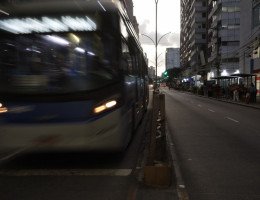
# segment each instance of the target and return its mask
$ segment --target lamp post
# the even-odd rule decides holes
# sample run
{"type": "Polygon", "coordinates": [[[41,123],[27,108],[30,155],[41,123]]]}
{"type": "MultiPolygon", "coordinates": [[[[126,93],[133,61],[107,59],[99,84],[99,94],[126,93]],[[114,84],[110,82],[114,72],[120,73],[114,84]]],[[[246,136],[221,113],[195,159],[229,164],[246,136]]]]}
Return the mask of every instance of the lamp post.
{"type": "Polygon", "coordinates": [[[158,45],[162,38],[171,33],[172,32],[169,32],[163,35],[158,39],[160,40],[157,40],[157,30],[156,33],[156,40],[154,41],[150,36],[143,34],[141,34],[141,35],[146,37],[150,39],[155,46],[155,55],[156,53],[155,59],[156,75],[155,79],[156,85],[156,89],[157,87],[157,72],[158,62],[158,58],[161,54],[158,56],[157,55],[157,49],[158,45]]]}
{"type": "MultiPolygon", "coordinates": [[[[156,41],[158,41],[157,38],[157,10],[158,0],[155,0],[156,13],[155,20],[156,24],[155,29],[155,42],[156,40],[155,47],[155,57],[156,71],[156,80],[155,78],[156,82],[156,86],[155,89],[157,89],[157,66],[158,68],[157,63],[158,60],[157,55],[157,47],[159,42],[156,41]]],[[[159,39],[160,40],[164,35],[159,39]]]]}
{"type": "Polygon", "coordinates": [[[155,57],[156,73],[156,88],[154,89],[157,89],[157,63],[158,65],[157,61],[158,57],[157,56],[157,47],[161,39],[166,35],[170,33],[172,32],[170,32],[165,34],[158,39],[160,40],[157,40],[157,35],[158,37],[157,32],[157,11],[158,1],[160,0],[155,0],[155,6],[156,4],[155,9],[156,9],[155,14],[155,43],[152,38],[144,34],[140,34],[147,37],[154,43],[155,47],[155,57]]]}

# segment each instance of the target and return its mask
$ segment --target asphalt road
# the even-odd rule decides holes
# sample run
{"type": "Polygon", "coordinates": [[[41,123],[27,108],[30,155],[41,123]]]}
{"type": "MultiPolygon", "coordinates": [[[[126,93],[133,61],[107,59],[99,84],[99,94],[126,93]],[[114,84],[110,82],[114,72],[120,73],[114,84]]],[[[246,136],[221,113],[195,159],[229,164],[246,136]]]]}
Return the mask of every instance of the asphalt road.
{"type": "Polygon", "coordinates": [[[260,199],[260,110],[227,103],[214,100],[172,90],[166,89],[162,91],[166,94],[166,112],[168,128],[173,139],[177,154],[179,159],[179,163],[184,181],[191,200],[253,200],[260,199]]]}
{"type": "Polygon", "coordinates": [[[127,150],[122,154],[97,153],[99,154],[74,153],[28,154],[19,154],[15,157],[0,162],[0,199],[3,200],[82,200],[90,199],[88,200],[120,200],[137,199],[138,194],[142,199],[142,193],[137,194],[138,180],[138,176],[137,171],[139,167],[142,152],[144,145],[145,130],[149,109],[143,121],[139,126],[127,150]]]}

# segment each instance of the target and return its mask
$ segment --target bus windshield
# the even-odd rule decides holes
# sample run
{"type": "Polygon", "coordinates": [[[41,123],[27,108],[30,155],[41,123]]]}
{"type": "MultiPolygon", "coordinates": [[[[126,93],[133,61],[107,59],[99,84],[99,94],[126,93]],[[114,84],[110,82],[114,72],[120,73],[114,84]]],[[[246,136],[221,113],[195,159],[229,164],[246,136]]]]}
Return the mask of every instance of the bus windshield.
{"type": "Polygon", "coordinates": [[[46,31],[42,30],[37,32],[32,26],[27,26],[27,29],[14,29],[15,31],[10,30],[10,24],[4,26],[3,22],[0,21],[0,88],[0,93],[19,94],[63,94],[95,90],[100,88],[115,81],[117,76],[116,63],[117,54],[115,38],[107,33],[97,30],[92,29],[86,30],[74,30],[70,27],[66,27],[66,31],[61,26],[61,31],[51,31],[50,26],[46,31]],[[25,30],[28,32],[20,32],[25,30]]]}

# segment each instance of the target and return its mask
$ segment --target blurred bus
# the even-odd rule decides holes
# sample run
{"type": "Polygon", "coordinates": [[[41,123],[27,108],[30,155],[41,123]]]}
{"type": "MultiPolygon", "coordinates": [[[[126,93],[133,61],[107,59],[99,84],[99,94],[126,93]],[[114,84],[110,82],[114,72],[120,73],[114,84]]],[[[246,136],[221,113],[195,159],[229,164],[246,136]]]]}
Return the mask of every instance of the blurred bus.
{"type": "Polygon", "coordinates": [[[30,151],[57,151],[70,150],[96,151],[103,150],[120,151],[125,149],[130,141],[133,133],[142,119],[148,103],[148,86],[147,65],[139,41],[127,15],[122,2],[113,0],[99,1],[73,0],[47,0],[43,1],[29,0],[18,0],[0,3],[0,52],[0,149],[9,151],[23,149],[30,151]]]}

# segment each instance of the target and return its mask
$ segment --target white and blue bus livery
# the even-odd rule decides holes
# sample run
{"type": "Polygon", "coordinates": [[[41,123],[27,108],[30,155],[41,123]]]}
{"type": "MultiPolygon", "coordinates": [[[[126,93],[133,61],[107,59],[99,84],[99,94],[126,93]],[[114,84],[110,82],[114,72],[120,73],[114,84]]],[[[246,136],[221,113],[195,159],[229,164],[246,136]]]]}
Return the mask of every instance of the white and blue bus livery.
{"type": "Polygon", "coordinates": [[[120,151],[126,148],[147,107],[148,100],[147,64],[136,35],[126,13],[122,2],[109,0],[103,1],[69,0],[57,1],[47,0],[43,1],[29,0],[21,0],[14,3],[0,3],[0,52],[0,149],[10,151],[22,149],[29,151],[72,151],[76,150],[91,151],[107,150],[120,151]]]}

